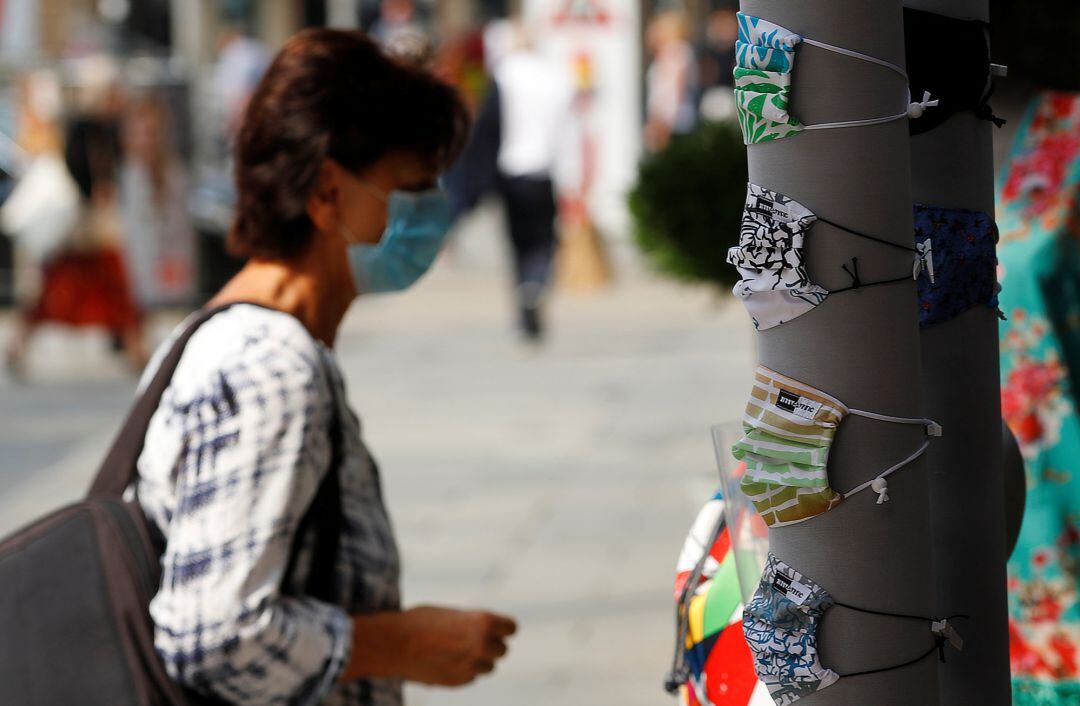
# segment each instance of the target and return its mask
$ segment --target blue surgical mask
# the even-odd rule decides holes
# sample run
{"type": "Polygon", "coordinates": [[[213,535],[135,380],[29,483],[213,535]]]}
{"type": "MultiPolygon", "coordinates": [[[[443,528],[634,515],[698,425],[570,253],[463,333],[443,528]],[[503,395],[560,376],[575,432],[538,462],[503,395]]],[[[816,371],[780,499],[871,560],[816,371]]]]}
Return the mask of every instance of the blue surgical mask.
{"type": "Polygon", "coordinates": [[[428,271],[439,253],[451,223],[450,209],[445,191],[439,187],[420,192],[394,191],[387,197],[373,187],[369,188],[387,203],[387,226],[378,244],[357,243],[357,239],[343,224],[339,227],[349,244],[348,253],[352,275],[358,291],[365,294],[401,291],[410,287],[428,271]]]}

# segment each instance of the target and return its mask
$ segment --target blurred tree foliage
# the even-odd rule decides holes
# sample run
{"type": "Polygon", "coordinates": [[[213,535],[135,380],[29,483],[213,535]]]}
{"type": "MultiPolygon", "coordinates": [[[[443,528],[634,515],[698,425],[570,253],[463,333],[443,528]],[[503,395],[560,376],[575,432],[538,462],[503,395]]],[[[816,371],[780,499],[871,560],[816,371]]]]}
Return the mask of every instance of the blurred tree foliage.
{"type": "Polygon", "coordinates": [[[1028,81],[1040,88],[1080,91],[1080,14],[1080,3],[1075,0],[990,0],[991,35],[991,57],[994,62],[1009,65],[1009,79],[1020,79],[1028,81]]]}
{"type": "Polygon", "coordinates": [[[738,278],[736,269],[725,262],[727,249],[738,243],[741,212],[744,204],[748,177],[745,147],[737,124],[731,123],[704,123],[688,135],[676,136],[665,150],[644,158],[639,167],[638,183],[629,196],[629,204],[634,223],[635,240],[655,268],[665,274],[687,281],[707,281],[730,288],[738,278]]]}

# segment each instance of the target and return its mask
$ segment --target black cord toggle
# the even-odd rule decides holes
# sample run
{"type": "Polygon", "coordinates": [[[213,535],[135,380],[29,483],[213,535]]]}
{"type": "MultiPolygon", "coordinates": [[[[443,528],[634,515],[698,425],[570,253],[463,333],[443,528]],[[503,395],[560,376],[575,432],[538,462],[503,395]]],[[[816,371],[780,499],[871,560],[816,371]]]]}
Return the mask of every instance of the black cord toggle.
{"type": "Polygon", "coordinates": [[[990,121],[994,123],[996,127],[1000,128],[1006,124],[1006,119],[997,116],[993,114],[991,106],[987,103],[983,103],[976,109],[975,113],[977,118],[990,121]]]}
{"type": "Polygon", "coordinates": [[[841,265],[841,267],[852,279],[851,289],[857,289],[862,286],[862,283],[858,272],[857,257],[852,257],[851,261],[852,265],[852,270],[849,270],[846,264],[841,265]]]}
{"type": "Polygon", "coordinates": [[[939,660],[942,664],[946,663],[945,652],[944,647],[947,641],[944,635],[937,635],[935,638],[935,643],[938,654],[939,660]]]}
{"type": "Polygon", "coordinates": [[[664,688],[667,693],[673,695],[677,694],[681,685],[686,684],[690,678],[690,668],[682,664],[680,667],[671,671],[667,676],[664,683],[664,688]]]}

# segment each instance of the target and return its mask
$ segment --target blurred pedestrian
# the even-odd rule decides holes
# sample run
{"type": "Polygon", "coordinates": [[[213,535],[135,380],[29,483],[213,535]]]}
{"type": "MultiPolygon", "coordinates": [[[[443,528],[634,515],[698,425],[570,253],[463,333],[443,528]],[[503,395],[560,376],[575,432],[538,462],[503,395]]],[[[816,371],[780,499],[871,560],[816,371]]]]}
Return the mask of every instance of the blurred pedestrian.
{"type": "Polygon", "coordinates": [[[379,4],[379,16],[370,28],[370,35],[384,46],[390,46],[397,42],[401,36],[413,36],[423,32],[416,19],[416,9],[413,0],[382,0],[379,4]]]}
{"type": "Polygon", "coordinates": [[[504,203],[513,258],[519,326],[527,341],[538,342],[544,335],[542,308],[548,290],[556,245],[556,186],[553,178],[560,161],[565,159],[570,146],[566,129],[572,118],[573,83],[569,75],[538,51],[524,26],[502,22],[491,23],[487,35],[493,81],[479,114],[468,149],[454,175],[454,205],[458,212],[473,207],[486,190],[495,190],[504,203]]]}
{"type": "Polygon", "coordinates": [[[78,190],[79,212],[77,222],[62,244],[43,262],[41,283],[36,299],[22,314],[21,323],[8,349],[7,362],[10,369],[20,371],[30,338],[40,324],[50,322],[79,327],[101,327],[109,332],[116,348],[123,350],[133,370],[140,371],[147,359],[139,309],[133,296],[121,247],[117,209],[117,175],[120,158],[119,117],[122,105],[114,66],[106,58],[94,57],[79,67],[82,74],[83,109],[70,120],[64,136],[64,162],[78,190]]]}
{"type": "Polygon", "coordinates": [[[120,173],[120,207],[127,259],[138,300],[144,306],[188,302],[193,295],[194,276],[195,234],[188,214],[186,172],[174,149],[174,140],[166,104],[160,95],[148,94],[135,98],[126,114],[123,129],[123,160],[120,173]]]}
{"type": "Polygon", "coordinates": [[[221,136],[227,146],[231,148],[232,140],[239,129],[248,102],[270,60],[269,52],[263,44],[247,34],[240,23],[234,20],[226,23],[219,39],[217,56],[213,69],[213,85],[215,104],[220,111],[220,126],[221,136]]]}
{"type": "Polygon", "coordinates": [[[528,340],[539,340],[544,333],[541,310],[548,287],[556,244],[556,197],[553,175],[559,155],[566,147],[564,129],[571,117],[573,86],[569,77],[536,49],[532,39],[523,27],[518,26],[514,46],[496,65],[494,73],[500,107],[500,139],[497,161],[499,177],[498,190],[504,201],[513,250],[521,328],[528,340]]]}
{"type": "Polygon", "coordinates": [[[735,51],[735,45],[738,35],[738,22],[735,9],[731,7],[723,7],[710,13],[706,26],[704,53],[702,60],[701,80],[702,92],[700,104],[700,114],[703,119],[715,122],[734,119],[736,115],[734,99],[732,88],[735,51]]]}
{"type": "MultiPolygon", "coordinates": [[[[62,114],[62,93],[58,77],[49,70],[36,70],[19,79],[17,86],[16,114],[17,124],[16,139],[10,141],[5,152],[4,170],[15,183],[0,209],[0,228],[12,239],[14,248],[13,276],[16,305],[22,315],[17,318],[17,329],[26,329],[26,314],[40,295],[42,265],[67,241],[78,219],[79,194],[63,159],[62,114]]],[[[17,349],[27,335],[26,330],[17,330],[13,349],[17,349]]],[[[12,351],[9,363],[15,365],[20,353],[12,351]]]]}
{"type": "Polygon", "coordinates": [[[419,68],[390,58],[359,32],[311,28],[288,40],[257,87],[238,136],[235,160],[238,206],[228,245],[248,262],[209,304],[227,306],[191,337],[147,433],[134,489],[161,547],[163,578],[150,607],[156,647],[173,679],[202,696],[233,704],[289,703],[392,706],[402,703],[402,680],[460,686],[493,669],[515,627],[512,620],[492,613],[436,607],[400,608],[398,553],[374,461],[365,446],[332,349],[342,318],[357,296],[404,290],[422,276],[436,257],[450,222],[445,196],[436,186],[439,174],[458,152],[468,130],[467,112],[455,91],[419,68]],[[341,512],[330,599],[306,593],[314,559],[328,549],[318,534],[298,536],[302,520],[327,476],[336,480],[341,512]]]}
{"type": "Polygon", "coordinates": [[[658,14],[650,21],[646,34],[647,46],[652,57],[646,73],[646,107],[645,146],[651,151],[660,151],[666,146],[672,135],[689,133],[695,126],[697,119],[698,72],[693,48],[687,40],[687,23],[684,13],[674,10],[667,10],[658,14]]]}

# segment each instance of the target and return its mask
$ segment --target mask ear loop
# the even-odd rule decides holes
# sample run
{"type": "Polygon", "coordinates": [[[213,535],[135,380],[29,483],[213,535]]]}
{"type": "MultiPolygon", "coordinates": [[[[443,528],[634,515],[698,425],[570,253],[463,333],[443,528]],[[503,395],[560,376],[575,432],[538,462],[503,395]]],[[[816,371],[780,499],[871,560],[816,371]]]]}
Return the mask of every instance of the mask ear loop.
{"type": "Polygon", "coordinates": [[[892,284],[911,280],[911,278],[906,275],[902,277],[865,283],[861,279],[858,272],[857,257],[853,257],[851,261],[852,269],[848,269],[846,264],[840,266],[852,278],[852,285],[845,287],[836,289],[828,290],[829,295],[854,290],[864,287],[892,284]]]}
{"type": "MultiPolygon", "coordinates": [[[[877,505],[889,501],[887,477],[896,471],[911,463],[922,455],[928,449],[930,442],[928,438],[909,456],[883,471],[873,478],[842,494],[845,499],[860,492],[868,487],[872,488],[878,495],[877,505]]],[[[925,418],[910,418],[898,417],[849,408],[847,413],[885,422],[913,425],[917,424],[925,427],[927,437],[940,437],[942,433],[941,425],[932,420],[925,418]]]]}
{"type": "Polygon", "coordinates": [[[896,471],[911,463],[922,455],[929,448],[929,440],[925,440],[917,450],[904,459],[883,471],[873,478],[842,494],[846,499],[870,487],[878,494],[877,504],[883,504],[889,500],[888,487],[886,478],[896,471]]]}
{"type": "Polygon", "coordinates": [[[929,92],[924,92],[922,99],[918,101],[913,101],[910,93],[910,82],[906,71],[897,65],[879,58],[834,45],[808,38],[800,37],[801,42],[832,52],[878,65],[893,71],[903,78],[907,87],[906,109],[902,112],[892,115],[869,119],[811,124],[802,126],[804,130],[828,129],[877,125],[905,118],[915,119],[921,116],[927,107],[934,107],[938,105],[938,100],[931,98],[929,92]]]}
{"type": "MultiPolygon", "coordinates": [[[[887,246],[908,252],[913,255],[913,280],[917,278],[923,271],[927,272],[933,284],[934,279],[933,272],[933,256],[929,239],[919,246],[911,247],[849,228],[822,217],[816,217],[818,221],[825,223],[849,234],[887,246]]],[[[853,258],[853,271],[849,271],[845,265],[841,267],[853,278],[852,286],[839,290],[832,290],[831,293],[853,289],[870,285],[862,283],[857,272],[857,258],[853,258]]],[[[869,284],[882,284],[898,282],[908,278],[904,277],[869,284]]]]}
{"type": "Polygon", "coordinates": [[[946,663],[944,647],[947,642],[953,644],[959,652],[962,648],[963,642],[949,624],[951,620],[971,618],[966,614],[955,614],[943,619],[939,619],[860,608],[836,601],[833,605],[858,612],[876,615],[929,622],[934,639],[934,644],[930,649],[917,657],[901,664],[879,668],[837,675],[841,678],[853,677],[872,674],[899,669],[918,663],[937,652],[941,663],[946,663]]]}

